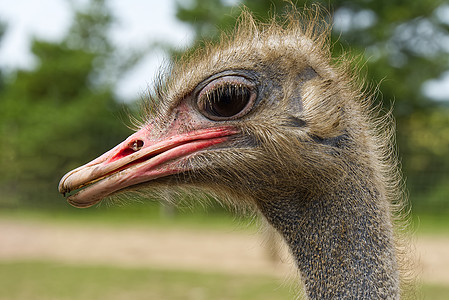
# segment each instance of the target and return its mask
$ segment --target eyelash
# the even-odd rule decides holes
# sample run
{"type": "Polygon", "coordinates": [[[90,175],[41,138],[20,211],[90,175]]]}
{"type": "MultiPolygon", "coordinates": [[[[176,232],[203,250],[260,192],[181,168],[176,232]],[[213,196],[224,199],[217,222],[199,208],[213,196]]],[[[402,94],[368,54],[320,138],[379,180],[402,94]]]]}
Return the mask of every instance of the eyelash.
{"type": "Polygon", "coordinates": [[[203,88],[198,95],[197,100],[197,106],[200,112],[209,119],[220,121],[221,120],[228,120],[237,119],[248,113],[251,109],[257,95],[255,85],[244,77],[238,76],[225,76],[212,81],[203,88]]]}

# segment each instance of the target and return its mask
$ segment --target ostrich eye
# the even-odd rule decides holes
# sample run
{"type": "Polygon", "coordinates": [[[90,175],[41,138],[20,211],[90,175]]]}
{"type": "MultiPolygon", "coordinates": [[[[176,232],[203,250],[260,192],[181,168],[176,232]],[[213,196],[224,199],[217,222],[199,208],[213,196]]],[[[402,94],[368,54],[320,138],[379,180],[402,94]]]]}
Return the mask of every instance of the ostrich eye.
{"type": "Polygon", "coordinates": [[[240,117],[249,112],[254,102],[256,95],[254,84],[242,77],[236,76],[225,76],[215,80],[206,85],[200,92],[197,99],[197,105],[200,112],[209,119],[216,120],[220,120],[235,119],[240,117]]]}

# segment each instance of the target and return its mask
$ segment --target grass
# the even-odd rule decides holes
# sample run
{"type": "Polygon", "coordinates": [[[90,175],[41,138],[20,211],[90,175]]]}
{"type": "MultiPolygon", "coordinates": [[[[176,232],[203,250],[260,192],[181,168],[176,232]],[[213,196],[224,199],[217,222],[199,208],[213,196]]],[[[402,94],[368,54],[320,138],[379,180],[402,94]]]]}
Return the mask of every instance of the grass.
{"type": "MultiPolygon", "coordinates": [[[[21,261],[23,262],[6,262],[0,263],[0,277],[1,287],[0,300],[41,300],[56,299],[60,300],[95,299],[122,300],[126,299],[141,300],[162,299],[166,300],[189,299],[193,300],[212,299],[216,300],[227,299],[256,299],[261,300],[294,299],[295,291],[290,287],[276,278],[267,276],[234,275],[185,271],[175,271],[155,269],[123,268],[103,266],[77,266],[51,262],[21,261]]],[[[427,285],[422,286],[421,299],[445,300],[449,294],[449,286],[427,285]]]]}
{"type": "Polygon", "coordinates": [[[417,234],[424,235],[449,235],[449,214],[447,213],[434,214],[428,213],[419,212],[414,214],[412,220],[413,226],[416,230],[417,234]]]}
{"type": "MultiPolygon", "coordinates": [[[[56,209],[45,208],[37,209],[23,208],[9,209],[0,209],[0,218],[19,219],[29,219],[55,223],[67,223],[100,224],[110,226],[130,227],[135,226],[146,226],[168,228],[188,227],[194,229],[224,229],[235,228],[236,226],[253,229],[257,227],[257,222],[252,216],[236,216],[232,214],[220,207],[205,208],[199,205],[187,206],[183,208],[176,210],[175,215],[171,217],[162,214],[160,203],[148,201],[147,202],[135,203],[119,206],[111,206],[101,205],[85,209],[79,209],[68,206],[56,209]]],[[[439,213],[414,212],[411,217],[412,225],[411,230],[420,235],[449,235],[449,212],[439,213]]]]}
{"type": "Polygon", "coordinates": [[[422,286],[421,291],[421,299],[438,300],[444,300],[448,299],[449,291],[449,286],[436,285],[430,284],[426,284],[422,286]]]}
{"type": "Polygon", "coordinates": [[[159,203],[149,201],[141,203],[133,203],[128,205],[118,206],[111,206],[101,205],[92,207],[85,209],[79,209],[68,206],[64,208],[52,209],[39,209],[21,208],[0,210],[0,218],[5,219],[24,219],[41,221],[53,223],[69,223],[98,224],[110,226],[126,226],[130,227],[141,226],[145,226],[169,228],[187,227],[195,229],[228,229],[241,224],[243,228],[248,227],[255,227],[256,223],[252,217],[246,216],[236,216],[226,211],[222,208],[213,207],[207,209],[199,205],[195,206],[176,209],[173,216],[168,216],[163,214],[159,203]]]}
{"type": "Polygon", "coordinates": [[[266,276],[233,275],[180,271],[174,271],[151,269],[140,269],[97,266],[78,266],[49,262],[9,262],[0,264],[1,300],[39,300],[56,299],[61,300],[68,299],[72,300],[83,299],[107,299],[111,300],[128,299],[138,300],[143,299],[234,299],[294,299],[294,292],[277,279],[266,276]]]}

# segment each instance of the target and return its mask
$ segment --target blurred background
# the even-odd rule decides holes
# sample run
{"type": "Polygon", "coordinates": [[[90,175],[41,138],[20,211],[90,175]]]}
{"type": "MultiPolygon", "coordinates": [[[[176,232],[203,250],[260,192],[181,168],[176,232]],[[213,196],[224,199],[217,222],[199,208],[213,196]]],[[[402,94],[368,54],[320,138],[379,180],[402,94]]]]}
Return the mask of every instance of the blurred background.
{"type": "MultiPolygon", "coordinates": [[[[284,252],[274,253],[266,250],[273,239],[257,232],[258,221],[248,216],[235,217],[213,202],[206,208],[199,205],[183,205],[179,208],[165,207],[156,202],[143,200],[112,207],[105,205],[83,210],[71,208],[57,191],[58,181],[66,172],[92,159],[117,144],[130,134],[128,114],[138,111],[140,100],[152,92],[152,85],[158,74],[173,59],[207,41],[217,41],[220,31],[231,31],[243,4],[261,21],[288,10],[289,3],[281,0],[182,0],[159,1],[78,0],[12,1],[0,0],[0,286],[0,299],[213,299],[291,299],[295,293],[288,275],[288,258],[275,259],[284,252]]],[[[445,299],[449,293],[449,132],[449,3],[440,0],[390,1],[357,0],[353,1],[295,1],[297,7],[319,3],[329,11],[329,22],[333,23],[332,38],[334,57],[346,51],[357,57],[369,89],[378,88],[376,100],[387,110],[392,107],[397,123],[397,143],[411,209],[412,231],[416,232],[424,296],[430,299],[445,299]]]]}

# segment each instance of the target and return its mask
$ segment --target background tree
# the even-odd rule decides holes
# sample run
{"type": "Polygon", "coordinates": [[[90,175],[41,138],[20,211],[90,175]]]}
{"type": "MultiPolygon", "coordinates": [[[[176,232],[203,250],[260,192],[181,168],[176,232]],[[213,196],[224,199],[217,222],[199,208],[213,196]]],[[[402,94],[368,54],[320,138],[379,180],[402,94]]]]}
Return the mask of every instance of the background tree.
{"type": "MultiPolygon", "coordinates": [[[[2,45],[2,40],[3,36],[6,31],[7,28],[5,23],[3,23],[0,19],[0,48],[2,45]]],[[[3,88],[4,84],[2,71],[0,68],[0,92],[3,88]]]]}
{"type": "Polygon", "coordinates": [[[122,72],[133,65],[136,60],[134,56],[121,54],[110,42],[108,32],[113,20],[104,0],[93,0],[82,10],[76,11],[74,21],[66,37],[60,42],[54,43],[38,40],[32,42],[32,51],[38,61],[38,66],[32,70],[20,70],[8,77],[7,83],[0,93],[0,133],[2,137],[0,144],[0,193],[1,197],[0,205],[7,206],[30,205],[41,206],[46,204],[67,206],[60,198],[56,189],[57,183],[66,170],[91,159],[97,154],[111,147],[128,135],[130,131],[120,122],[122,107],[116,100],[112,89],[122,72]],[[118,63],[112,63],[119,54],[123,59],[118,63]]]}
{"type": "MultiPolygon", "coordinates": [[[[449,210],[449,203],[445,195],[449,194],[449,109],[449,98],[444,101],[436,101],[429,98],[423,91],[423,85],[429,80],[441,77],[449,68],[449,48],[447,44],[449,37],[449,6],[440,0],[418,0],[411,3],[400,0],[384,1],[374,1],[358,0],[350,1],[339,0],[335,1],[294,1],[299,10],[314,3],[319,3],[329,11],[329,20],[333,25],[332,37],[334,57],[343,52],[350,52],[351,56],[360,57],[364,66],[362,76],[368,78],[368,84],[371,89],[380,82],[376,100],[384,102],[383,106],[387,109],[394,103],[394,112],[397,122],[397,137],[405,175],[413,204],[418,209],[449,210]]],[[[291,5],[288,1],[278,0],[256,0],[228,1],[217,0],[211,1],[194,0],[186,2],[177,1],[177,18],[193,26],[198,40],[217,40],[219,29],[228,30],[232,28],[239,13],[236,5],[244,4],[261,20],[267,20],[272,13],[281,14],[288,10],[291,5]]]]}

